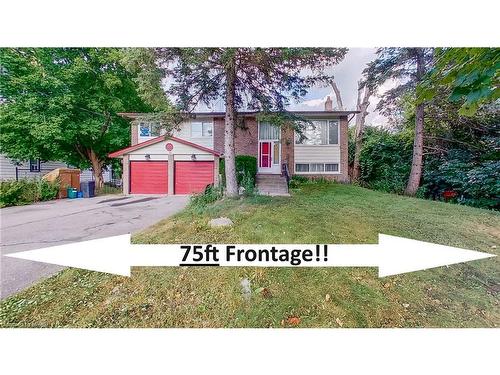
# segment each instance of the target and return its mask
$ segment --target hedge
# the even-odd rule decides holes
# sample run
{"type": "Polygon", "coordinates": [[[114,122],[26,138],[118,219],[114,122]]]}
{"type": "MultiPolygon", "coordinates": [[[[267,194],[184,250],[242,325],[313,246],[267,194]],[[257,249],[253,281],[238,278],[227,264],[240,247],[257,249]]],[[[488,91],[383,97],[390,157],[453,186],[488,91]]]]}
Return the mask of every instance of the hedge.
{"type": "Polygon", "coordinates": [[[18,181],[13,180],[1,181],[0,184],[0,207],[13,206],[28,204],[40,201],[45,201],[55,199],[59,191],[59,182],[49,182],[41,179],[37,180],[33,179],[23,179],[18,181]]]}
{"type": "MultiPolygon", "coordinates": [[[[237,183],[241,186],[245,174],[249,174],[252,178],[255,184],[257,169],[257,158],[253,156],[247,155],[238,155],[235,159],[236,165],[236,169],[237,183]]],[[[219,172],[222,177],[222,182],[225,187],[225,164],[224,159],[220,159],[219,172]]]]}

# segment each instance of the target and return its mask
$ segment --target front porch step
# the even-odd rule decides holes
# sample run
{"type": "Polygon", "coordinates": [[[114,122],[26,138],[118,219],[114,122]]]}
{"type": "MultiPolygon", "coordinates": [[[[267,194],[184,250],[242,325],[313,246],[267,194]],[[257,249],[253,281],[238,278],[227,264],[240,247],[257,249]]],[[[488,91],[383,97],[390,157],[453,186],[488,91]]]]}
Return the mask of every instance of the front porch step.
{"type": "Polygon", "coordinates": [[[289,196],[288,187],[286,180],[286,178],[280,175],[266,174],[257,174],[256,179],[256,186],[259,194],[265,195],[276,196],[289,196]]]}

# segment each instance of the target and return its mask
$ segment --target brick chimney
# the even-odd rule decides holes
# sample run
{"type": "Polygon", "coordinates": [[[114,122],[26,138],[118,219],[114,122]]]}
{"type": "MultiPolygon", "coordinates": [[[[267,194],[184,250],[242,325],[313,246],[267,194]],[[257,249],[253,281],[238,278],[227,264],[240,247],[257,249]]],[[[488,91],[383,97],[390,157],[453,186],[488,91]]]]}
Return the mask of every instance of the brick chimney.
{"type": "Polygon", "coordinates": [[[333,103],[330,97],[331,96],[328,96],[325,102],[325,111],[333,111],[333,103]]]}

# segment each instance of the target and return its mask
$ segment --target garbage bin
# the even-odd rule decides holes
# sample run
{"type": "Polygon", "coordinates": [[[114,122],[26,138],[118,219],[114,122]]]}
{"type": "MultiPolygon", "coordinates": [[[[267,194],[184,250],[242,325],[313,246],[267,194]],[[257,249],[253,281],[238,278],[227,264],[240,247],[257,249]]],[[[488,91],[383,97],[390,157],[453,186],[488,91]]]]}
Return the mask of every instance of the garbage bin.
{"type": "Polygon", "coordinates": [[[68,189],[67,187],[67,198],[72,199],[73,199],[77,198],[77,194],[78,192],[76,188],[69,187],[68,189]]]}
{"type": "Polygon", "coordinates": [[[83,197],[86,198],[90,198],[95,196],[95,181],[86,181],[80,183],[80,189],[83,194],[83,197]]]}

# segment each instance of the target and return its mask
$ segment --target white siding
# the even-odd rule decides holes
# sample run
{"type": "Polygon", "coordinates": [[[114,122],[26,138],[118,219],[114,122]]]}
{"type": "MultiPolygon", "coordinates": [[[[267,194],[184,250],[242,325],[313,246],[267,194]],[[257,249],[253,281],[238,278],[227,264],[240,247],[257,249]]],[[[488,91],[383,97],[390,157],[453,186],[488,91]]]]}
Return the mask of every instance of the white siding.
{"type": "MultiPolygon", "coordinates": [[[[20,179],[29,178],[27,179],[35,178],[39,178],[51,171],[58,168],[66,168],[69,166],[63,162],[53,161],[49,161],[45,162],[41,162],[41,172],[30,172],[29,167],[29,162],[24,162],[17,166],[18,168],[18,178],[20,179]]],[[[8,158],[1,154],[0,155],[0,180],[16,180],[16,165],[8,158]]],[[[89,181],[94,180],[91,169],[81,170],[80,181],[89,181]]],[[[110,169],[103,172],[104,182],[109,182],[111,179],[111,171],[110,169]]]]}
{"type": "MultiPolygon", "coordinates": [[[[31,172],[29,169],[29,162],[23,162],[17,166],[19,179],[28,178],[41,178],[45,174],[56,168],[63,168],[68,166],[64,163],[55,161],[49,161],[45,162],[40,163],[41,172],[31,172]]],[[[8,158],[1,154],[0,155],[0,180],[12,180],[16,179],[16,165],[8,158]]]]}
{"type": "MultiPolygon", "coordinates": [[[[214,142],[213,138],[214,130],[214,123],[213,118],[198,118],[192,121],[201,122],[199,121],[208,122],[212,122],[212,137],[191,137],[191,121],[187,121],[180,124],[178,128],[172,132],[172,136],[212,149],[214,148],[214,142]]],[[[138,136],[138,144],[155,138],[157,137],[141,137],[139,133],[138,136]]],[[[137,130],[139,132],[139,125],[137,130]]]]}
{"type": "Polygon", "coordinates": [[[321,163],[319,162],[328,163],[340,163],[340,146],[336,145],[319,145],[311,146],[299,145],[295,145],[294,153],[295,163],[321,163]]]}
{"type": "MultiPolygon", "coordinates": [[[[89,181],[93,181],[94,179],[93,173],[91,169],[85,169],[81,171],[80,176],[80,181],[82,182],[89,181]]],[[[107,168],[110,170],[103,170],[103,181],[106,182],[110,182],[112,178],[112,175],[110,167],[107,168]]]]}

